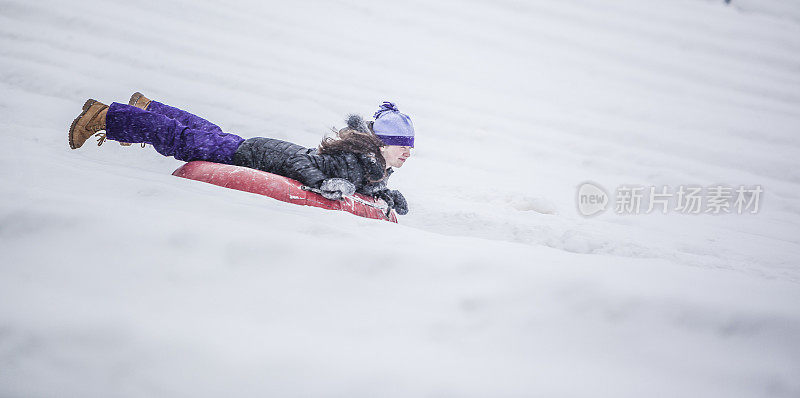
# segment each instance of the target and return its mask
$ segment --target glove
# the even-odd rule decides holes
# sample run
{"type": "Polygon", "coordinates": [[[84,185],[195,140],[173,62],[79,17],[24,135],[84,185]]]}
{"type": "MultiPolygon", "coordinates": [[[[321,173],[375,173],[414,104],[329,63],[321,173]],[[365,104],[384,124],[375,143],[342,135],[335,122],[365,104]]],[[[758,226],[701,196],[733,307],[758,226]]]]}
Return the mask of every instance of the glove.
{"type": "Polygon", "coordinates": [[[408,211],[407,203],[403,195],[397,190],[387,190],[389,189],[380,191],[375,195],[386,202],[389,207],[394,209],[399,215],[406,215],[408,211]]]}
{"type": "Polygon", "coordinates": [[[326,198],[332,200],[340,200],[344,196],[350,196],[354,194],[356,189],[354,184],[345,179],[339,178],[331,178],[324,180],[320,186],[321,195],[326,198]]]}

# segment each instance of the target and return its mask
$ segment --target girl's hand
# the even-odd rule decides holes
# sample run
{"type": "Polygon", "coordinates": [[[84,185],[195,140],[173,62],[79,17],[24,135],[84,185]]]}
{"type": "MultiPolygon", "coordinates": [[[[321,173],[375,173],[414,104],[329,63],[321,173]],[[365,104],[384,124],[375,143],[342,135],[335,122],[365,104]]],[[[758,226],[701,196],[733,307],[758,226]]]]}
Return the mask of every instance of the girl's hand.
{"type": "Polygon", "coordinates": [[[397,190],[389,190],[388,189],[380,191],[375,195],[386,202],[389,207],[394,209],[399,215],[406,215],[408,212],[408,208],[407,203],[403,195],[397,190]]]}
{"type": "Polygon", "coordinates": [[[355,193],[356,189],[355,185],[346,179],[338,178],[330,178],[323,181],[319,189],[322,191],[321,195],[326,198],[332,200],[340,200],[344,196],[350,196],[355,193]]]}

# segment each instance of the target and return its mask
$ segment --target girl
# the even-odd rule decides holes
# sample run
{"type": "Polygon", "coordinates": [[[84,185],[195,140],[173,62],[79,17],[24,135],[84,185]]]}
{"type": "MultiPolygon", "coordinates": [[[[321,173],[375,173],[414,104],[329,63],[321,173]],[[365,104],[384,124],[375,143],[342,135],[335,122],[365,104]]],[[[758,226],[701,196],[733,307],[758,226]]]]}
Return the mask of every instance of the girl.
{"type": "Polygon", "coordinates": [[[132,143],[152,144],[158,153],[184,161],[200,160],[249,167],[288,177],[320,190],[325,198],[336,200],[356,192],[382,199],[401,216],[408,213],[407,201],[399,191],[387,189],[387,178],[410,157],[414,139],[414,129],[410,118],[399,111],[392,102],[384,102],[374,116],[374,121],[367,124],[359,115],[350,115],[347,120],[347,127],[339,130],[336,136],[323,139],[318,148],[307,148],[288,142],[270,138],[258,137],[245,140],[237,135],[223,132],[217,125],[190,113],[146,98],[139,92],[133,94],[128,105],[113,103],[108,106],[92,99],[87,100],[80,114],[73,122],[69,131],[69,144],[72,149],[80,148],[92,135],[98,135],[98,146],[108,139],[117,141],[124,145],[132,143]]]}

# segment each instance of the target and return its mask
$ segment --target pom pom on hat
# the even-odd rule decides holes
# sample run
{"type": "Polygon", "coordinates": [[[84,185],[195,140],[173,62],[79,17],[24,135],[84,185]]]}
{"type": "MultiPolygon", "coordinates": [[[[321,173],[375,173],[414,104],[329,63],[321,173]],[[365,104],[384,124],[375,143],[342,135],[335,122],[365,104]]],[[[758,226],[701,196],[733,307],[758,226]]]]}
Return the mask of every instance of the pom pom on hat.
{"type": "Polygon", "coordinates": [[[381,115],[386,112],[391,111],[399,112],[399,110],[394,103],[386,101],[385,101],[379,106],[379,110],[375,113],[373,117],[374,119],[378,119],[380,115],[381,115]]]}

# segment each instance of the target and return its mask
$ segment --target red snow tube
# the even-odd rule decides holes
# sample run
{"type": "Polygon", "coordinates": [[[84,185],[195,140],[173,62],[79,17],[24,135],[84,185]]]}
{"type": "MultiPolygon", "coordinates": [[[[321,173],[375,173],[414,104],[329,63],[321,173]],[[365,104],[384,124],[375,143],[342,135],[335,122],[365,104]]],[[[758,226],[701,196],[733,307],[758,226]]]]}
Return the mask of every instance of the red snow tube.
{"type": "Polygon", "coordinates": [[[397,218],[393,209],[387,218],[383,210],[371,206],[379,206],[385,208],[384,204],[373,198],[356,193],[354,198],[346,197],[339,201],[329,200],[316,193],[301,189],[302,184],[295,180],[285,177],[246,167],[202,161],[193,161],[183,165],[173,172],[174,176],[200,181],[224,187],[264,195],[279,200],[295,204],[318,207],[333,210],[342,210],[362,217],[385,220],[397,223],[397,218]]]}

